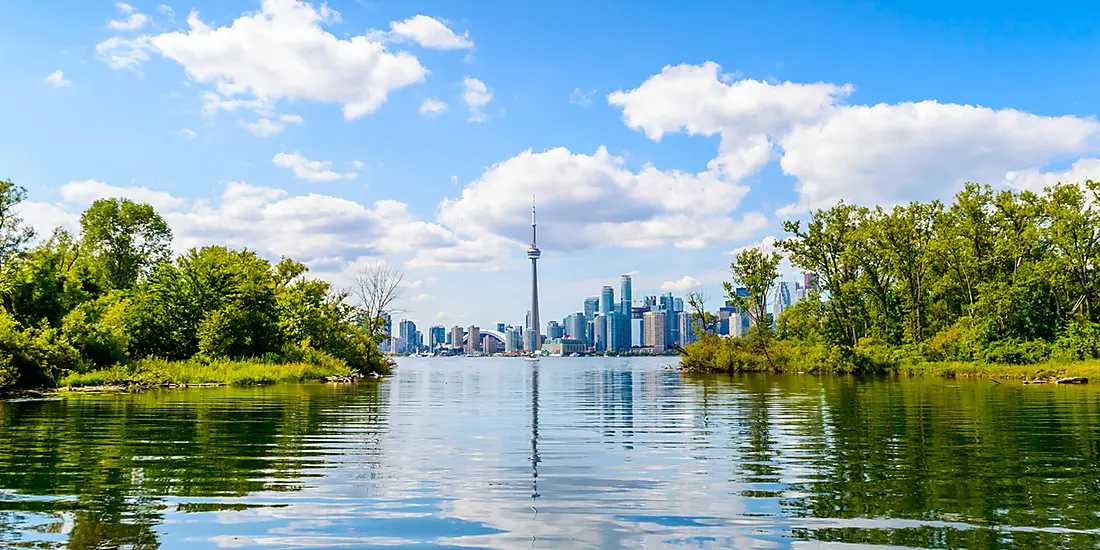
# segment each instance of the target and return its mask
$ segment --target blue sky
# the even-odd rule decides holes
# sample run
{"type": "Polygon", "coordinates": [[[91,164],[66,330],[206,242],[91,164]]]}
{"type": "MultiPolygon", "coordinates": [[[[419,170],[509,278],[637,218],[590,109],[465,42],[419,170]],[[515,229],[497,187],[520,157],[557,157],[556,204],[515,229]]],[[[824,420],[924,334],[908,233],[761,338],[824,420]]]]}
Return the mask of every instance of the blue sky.
{"type": "Polygon", "coordinates": [[[82,208],[100,196],[127,196],[153,203],[175,227],[177,249],[206,244],[247,246],[272,259],[284,254],[307,262],[314,274],[345,285],[372,260],[406,266],[403,307],[419,325],[522,323],[527,301],[526,224],[531,194],[539,201],[543,319],[562,318],[623,273],[634,273],[636,295],[701,288],[716,300],[731,250],[782,236],[781,222],[842,199],[871,205],[949,197],[965,179],[1035,190],[1054,181],[1097,177],[1100,125],[1096,124],[1100,9],[1086,2],[1032,3],[704,2],[359,2],[297,3],[290,0],[195,2],[43,2],[0,4],[0,59],[8,78],[0,92],[0,174],[27,187],[31,195],[22,215],[45,234],[56,225],[75,227],[82,208]]]}

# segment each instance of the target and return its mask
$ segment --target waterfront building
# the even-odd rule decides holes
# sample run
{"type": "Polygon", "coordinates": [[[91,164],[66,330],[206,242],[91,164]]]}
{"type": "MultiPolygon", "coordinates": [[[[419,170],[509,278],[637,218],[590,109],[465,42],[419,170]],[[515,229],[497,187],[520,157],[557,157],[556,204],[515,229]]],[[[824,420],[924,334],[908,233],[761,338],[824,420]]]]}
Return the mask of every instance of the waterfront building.
{"type": "Polygon", "coordinates": [[[626,316],[617,311],[612,311],[608,316],[607,343],[606,351],[621,352],[629,350],[630,346],[630,328],[629,321],[626,316]]]}
{"type": "Polygon", "coordinates": [[[517,327],[507,327],[504,332],[505,336],[505,353],[518,353],[523,351],[522,331],[517,327]]]}
{"type": "Polygon", "coordinates": [[[632,311],[632,277],[628,273],[620,276],[620,303],[619,312],[629,318],[631,317],[632,311]]]}
{"type": "Polygon", "coordinates": [[[599,313],[606,315],[610,313],[613,309],[614,295],[613,287],[604,285],[601,289],[599,307],[599,313]]]}
{"type": "Polygon", "coordinates": [[[382,313],[381,316],[384,322],[383,332],[384,338],[380,345],[380,351],[384,352],[384,353],[392,351],[391,341],[393,333],[392,320],[389,313],[382,313]]]}
{"type": "Polygon", "coordinates": [[[551,320],[547,324],[547,328],[546,339],[560,339],[564,337],[565,331],[563,326],[556,321],[551,320]]]}
{"type": "Polygon", "coordinates": [[[540,339],[540,335],[533,329],[528,328],[523,331],[523,347],[524,351],[531,352],[541,349],[540,339]]]}
{"type": "Polygon", "coordinates": [[[608,316],[600,312],[593,320],[594,344],[595,351],[600,352],[607,351],[608,347],[608,336],[607,332],[608,324],[608,316]]]}
{"type": "Polygon", "coordinates": [[[465,335],[465,332],[463,328],[459,326],[453,326],[451,330],[451,346],[454,348],[459,348],[463,347],[463,343],[465,335]]]}
{"type": "Polygon", "coordinates": [[[630,318],[631,336],[631,347],[644,347],[644,318],[630,318]]]}
{"type": "Polygon", "coordinates": [[[401,320],[398,324],[398,335],[400,339],[404,341],[403,351],[395,353],[415,353],[418,348],[416,324],[410,320],[401,320]]]}
{"type": "Polygon", "coordinates": [[[446,329],[441,325],[431,326],[429,330],[429,341],[428,345],[431,351],[434,352],[438,350],[445,342],[446,329]]]}
{"type": "Polygon", "coordinates": [[[499,345],[497,339],[489,335],[485,335],[482,339],[482,349],[486,355],[491,354],[497,353],[501,350],[497,349],[499,345]]]}
{"type": "Polygon", "coordinates": [[[688,312],[681,311],[676,313],[678,319],[679,329],[679,342],[681,347],[685,347],[698,340],[697,330],[698,326],[698,322],[692,320],[692,315],[688,312]]]}
{"type": "Polygon", "coordinates": [[[588,345],[586,325],[587,325],[584,313],[578,312],[570,315],[566,317],[564,330],[567,337],[579,340],[588,345]]]}
{"type": "Polygon", "coordinates": [[[777,286],[777,290],[773,305],[773,327],[774,325],[774,321],[777,320],[782,312],[791,306],[791,295],[789,285],[786,281],[780,281],[777,286]]]}
{"type": "Polygon", "coordinates": [[[655,352],[659,353],[664,351],[666,347],[666,312],[661,310],[647,312],[644,317],[644,327],[645,331],[644,340],[644,346],[651,349],[655,352]]]}
{"type": "Polygon", "coordinates": [[[806,290],[806,295],[815,294],[820,292],[818,285],[818,278],[816,273],[804,273],[803,276],[804,282],[804,286],[806,290]]]}
{"type": "Polygon", "coordinates": [[[480,327],[471,325],[467,328],[466,333],[467,340],[465,352],[468,353],[474,353],[481,350],[481,340],[480,327]]]}
{"type": "Polygon", "coordinates": [[[587,320],[591,321],[599,310],[599,297],[587,297],[584,302],[584,315],[587,320]]]}
{"type": "Polygon", "coordinates": [[[587,350],[584,343],[578,339],[566,338],[556,338],[550,339],[543,345],[542,350],[553,355],[568,355],[572,353],[583,353],[587,350]]]}

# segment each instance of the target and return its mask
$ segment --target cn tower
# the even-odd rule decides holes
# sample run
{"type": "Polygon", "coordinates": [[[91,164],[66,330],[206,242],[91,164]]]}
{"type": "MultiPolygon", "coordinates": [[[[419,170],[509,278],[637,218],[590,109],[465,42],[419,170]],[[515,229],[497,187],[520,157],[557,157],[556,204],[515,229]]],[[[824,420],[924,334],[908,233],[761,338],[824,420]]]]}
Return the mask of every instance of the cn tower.
{"type": "Polygon", "coordinates": [[[531,273],[531,302],[530,329],[533,333],[531,340],[532,347],[530,351],[538,351],[541,347],[541,340],[539,314],[538,287],[537,280],[537,261],[540,257],[541,253],[536,244],[536,221],[534,199],[532,202],[532,215],[531,219],[532,237],[531,245],[527,252],[527,256],[531,261],[532,266],[531,273]]]}

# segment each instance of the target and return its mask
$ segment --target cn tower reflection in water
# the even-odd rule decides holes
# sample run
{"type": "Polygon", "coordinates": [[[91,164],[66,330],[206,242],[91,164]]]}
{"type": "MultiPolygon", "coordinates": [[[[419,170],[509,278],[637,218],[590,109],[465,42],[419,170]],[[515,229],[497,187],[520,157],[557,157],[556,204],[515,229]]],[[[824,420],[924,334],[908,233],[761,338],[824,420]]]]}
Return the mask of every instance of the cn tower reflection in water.
{"type": "Polygon", "coordinates": [[[74,396],[56,400],[0,403],[0,547],[248,548],[402,546],[433,548],[664,548],[1096,548],[1100,534],[1100,387],[1039,387],[946,380],[794,376],[691,377],[666,368],[667,358],[457,358],[402,359],[396,375],[378,384],[281,386],[74,396]]]}

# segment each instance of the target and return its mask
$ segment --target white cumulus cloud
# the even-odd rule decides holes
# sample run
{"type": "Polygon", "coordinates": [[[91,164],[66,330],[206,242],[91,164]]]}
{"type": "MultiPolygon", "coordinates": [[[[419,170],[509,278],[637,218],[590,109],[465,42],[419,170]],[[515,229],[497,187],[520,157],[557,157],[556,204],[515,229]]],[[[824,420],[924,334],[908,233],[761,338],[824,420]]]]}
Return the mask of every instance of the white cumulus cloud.
{"type": "Polygon", "coordinates": [[[329,182],[355,178],[358,174],[352,173],[338,173],[332,170],[332,162],[311,160],[298,153],[277,153],[272,160],[273,164],[278,167],[291,169],[297,178],[313,182],[329,182]]]}
{"type": "Polygon", "coordinates": [[[421,114],[430,115],[440,114],[447,109],[447,104],[436,98],[426,98],[420,106],[419,111],[421,114]]]}
{"type": "Polygon", "coordinates": [[[159,210],[178,208],[187,202],[183,199],[177,198],[166,192],[156,191],[141,187],[119,187],[95,180],[85,180],[69,182],[60,188],[61,197],[67,203],[84,206],[89,205],[96,200],[106,198],[125,198],[136,202],[149,204],[159,210]]]}
{"type": "Polygon", "coordinates": [[[137,11],[131,6],[125,3],[120,2],[115,4],[121,15],[126,16],[126,19],[112,20],[108,22],[107,27],[114,30],[133,31],[140,29],[148,22],[148,17],[137,11]]]}
{"type": "Polygon", "coordinates": [[[627,169],[623,158],[612,155],[602,146],[593,155],[575,154],[561,147],[536,154],[529,150],[490,167],[480,178],[464,188],[459,199],[443,201],[439,219],[449,226],[474,234],[493,234],[521,244],[529,239],[529,212],[532,196],[536,197],[541,221],[540,244],[548,249],[577,249],[611,247],[650,247],[668,244],[692,248],[743,238],[767,224],[766,217],[758,213],[748,213],[737,218],[731,217],[748,188],[727,181],[711,171],[694,174],[675,171],[662,171],[649,164],[636,172],[627,169]]]}
{"type": "Polygon", "coordinates": [[[463,82],[463,99],[469,109],[471,122],[482,122],[484,119],[484,107],[492,101],[493,97],[493,93],[483,82],[476,78],[466,77],[463,82]]]}
{"type": "Polygon", "coordinates": [[[1084,158],[1076,161],[1067,171],[1052,171],[1044,172],[1034,168],[1018,171],[1013,171],[1006,174],[1004,180],[1010,186],[1019,190],[1029,190],[1035,192],[1042,192],[1047,188],[1059,183],[1074,184],[1080,184],[1088,180],[1100,181],[1100,158],[1084,158]]]}
{"type": "Polygon", "coordinates": [[[926,200],[950,195],[964,180],[999,182],[1008,172],[1027,178],[1027,170],[1055,159],[1097,151],[1100,126],[1093,118],[1041,116],[1016,110],[924,101],[869,105],[848,105],[843,102],[853,91],[851,84],[767,82],[721,74],[717,64],[709,62],[699,65],[668,66],[635,89],[610,93],[607,101],[622,108],[625,123],[658,141],[668,132],[682,132],[690,135],[721,136],[717,154],[707,167],[722,172],[730,181],[738,181],[778,159],[783,172],[796,178],[797,201],[776,211],[785,216],[832,205],[840,199],[865,204],[890,204],[912,200],[926,200]]]}
{"type": "Polygon", "coordinates": [[[342,104],[345,119],[355,119],[377,110],[392,92],[424,79],[426,71],[415,56],[405,52],[389,53],[383,43],[363,35],[341,39],[326,31],[322,25],[335,21],[339,16],[323,4],[319,9],[309,3],[295,0],[264,0],[261,11],[243,14],[227,26],[214,27],[201,20],[197,12],[189,14],[187,31],[171,32],[149,37],[149,42],[160,54],[181,64],[194,81],[215,86],[216,93],[224,100],[258,100],[303,99],[342,104]]]}
{"type": "Polygon", "coordinates": [[[63,71],[59,70],[58,69],[44,78],[43,82],[51,85],[56,88],[71,86],[72,82],[65,78],[63,71]]]}
{"type": "Polygon", "coordinates": [[[278,122],[263,117],[251,122],[240,120],[237,121],[239,125],[253,134],[259,137],[266,137],[280,133],[284,130],[284,126],[278,122]]]}
{"type": "Polygon", "coordinates": [[[475,46],[467,31],[460,35],[451,30],[444,22],[426,15],[417,15],[403,21],[390,23],[391,30],[386,36],[389,40],[398,41],[412,41],[423,47],[442,50],[465,49],[471,49],[475,46]]]}
{"type": "Polygon", "coordinates": [[[660,290],[665,291],[669,291],[681,293],[686,293],[701,286],[701,282],[694,278],[686,275],[677,281],[667,281],[661,284],[660,290]]]}

